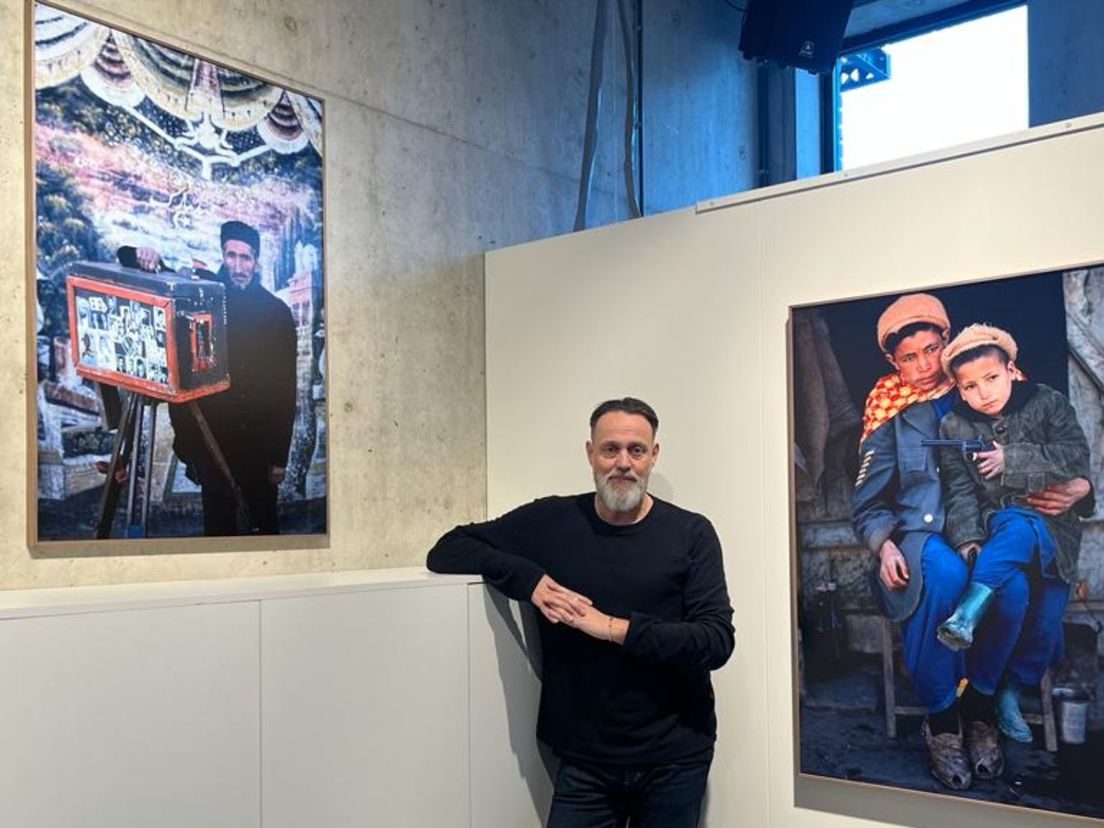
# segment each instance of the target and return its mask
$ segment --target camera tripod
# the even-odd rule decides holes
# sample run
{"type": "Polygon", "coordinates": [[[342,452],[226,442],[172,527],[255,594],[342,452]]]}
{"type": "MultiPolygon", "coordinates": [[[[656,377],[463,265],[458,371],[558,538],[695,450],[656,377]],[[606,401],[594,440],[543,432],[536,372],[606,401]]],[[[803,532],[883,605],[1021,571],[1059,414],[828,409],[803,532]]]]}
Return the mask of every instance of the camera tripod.
{"type": "MultiPolygon", "coordinates": [[[[127,487],[126,500],[126,537],[147,537],[158,404],[160,400],[131,392],[126,395],[119,421],[112,457],[107,470],[107,476],[101,496],[96,539],[109,538],[125,482],[127,487]],[[143,492],[139,491],[138,480],[141,475],[144,483],[143,492]],[[148,424],[144,417],[147,407],[149,411],[148,424]],[[140,460],[144,451],[144,462],[140,469],[140,460]]],[[[239,510],[247,525],[254,528],[250,511],[220,448],[197,402],[193,400],[184,404],[195,419],[208,451],[220,472],[229,484],[239,510]]]]}

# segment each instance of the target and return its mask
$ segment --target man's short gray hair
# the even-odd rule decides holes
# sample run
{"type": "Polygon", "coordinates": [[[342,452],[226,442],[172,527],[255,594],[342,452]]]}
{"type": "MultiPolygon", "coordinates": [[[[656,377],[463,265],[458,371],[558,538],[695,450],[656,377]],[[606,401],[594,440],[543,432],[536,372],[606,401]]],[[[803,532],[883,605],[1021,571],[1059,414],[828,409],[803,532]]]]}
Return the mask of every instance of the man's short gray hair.
{"type": "Polygon", "coordinates": [[[607,400],[598,405],[591,414],[589,422],[592,431],[598,419],[608,412],[621,412],[643,416],[650,423],[654,437],[658,430],[659,422],[657,414],[649,404],[637,398],[631,397],[625,397],[618,399],[607,400]]]}

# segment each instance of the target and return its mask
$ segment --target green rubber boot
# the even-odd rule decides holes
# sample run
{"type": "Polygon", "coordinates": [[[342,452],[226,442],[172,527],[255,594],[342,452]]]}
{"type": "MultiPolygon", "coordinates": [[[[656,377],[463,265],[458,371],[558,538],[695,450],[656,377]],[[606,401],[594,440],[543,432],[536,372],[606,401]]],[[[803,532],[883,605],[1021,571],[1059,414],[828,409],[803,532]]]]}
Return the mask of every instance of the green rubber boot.
{"type": "Polygon", "coordinates": [[[992,600],[994,593],[992,589],[981,584],[970,582],[952,615],[937,628],[937,639],[951,650],[958,651],[969,648],[973,642],[973,632],[992,600]]]}
{"type": "Polygon", "coordinates": [[[1031,743],[1033,739],[1032,731],[1024,719],[1019,704],[1019,685],[1009,678],[998,687],[995,697],[995,705],[998,727],[1005,736],[1015,741],[1023,743],[1031,743]]]}

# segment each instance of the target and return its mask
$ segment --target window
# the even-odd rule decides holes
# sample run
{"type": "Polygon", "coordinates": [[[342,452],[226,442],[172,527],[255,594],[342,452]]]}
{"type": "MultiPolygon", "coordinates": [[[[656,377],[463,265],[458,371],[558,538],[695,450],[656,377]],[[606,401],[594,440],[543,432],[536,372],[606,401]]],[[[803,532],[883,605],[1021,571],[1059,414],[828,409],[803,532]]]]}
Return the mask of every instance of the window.
{"type": "Polygon", "coordinates": [[[1028,128],[1028,103],[1027,9],[1018,7],[840,57],[834,77],[838,91],[836,113],[835,169],[849,169],[955,145],[1028,128]]]}

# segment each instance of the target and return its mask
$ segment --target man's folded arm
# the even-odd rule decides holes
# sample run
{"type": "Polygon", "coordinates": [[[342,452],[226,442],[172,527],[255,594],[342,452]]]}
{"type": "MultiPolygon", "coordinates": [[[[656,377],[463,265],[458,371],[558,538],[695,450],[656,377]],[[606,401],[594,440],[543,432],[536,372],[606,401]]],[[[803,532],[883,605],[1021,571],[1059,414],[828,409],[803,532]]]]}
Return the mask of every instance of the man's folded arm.
{"type": "Polygon", "coordinates": [[[727,613],[717,612],[691,620],[676,622],[666,622],[643,613],[631,612],[625,643],[626,652],[644,660],[679,668],[715,670],[726,664],[734,648],[734,629],[731,623],[731,609],[727,613]]]}
{"type": "Polygon", "coordinates": [[[626,653],[638,658],[676,668],[715,670],[726,663],[734,648],[734,630],[731,620],[733,612],[727,591],[720,543],[712,526],[704,519],[691,553],[691,566],[684,590],[684,618],[679,621],[666,621],[644,613],[632,612],[624,644],[626,653]]]}
{"type": "Polygon", "coordinates": [[[538,582],[545,573],[539,565],[520,555],[505,551],[498,547],[487,531],[488,524],[468,524],[455,528],[441,537],[427,555],[426,565],[429,570],[439,573],[480,575],[488,583],[510,598],[520,601],[529,601],[538,582]]]}

